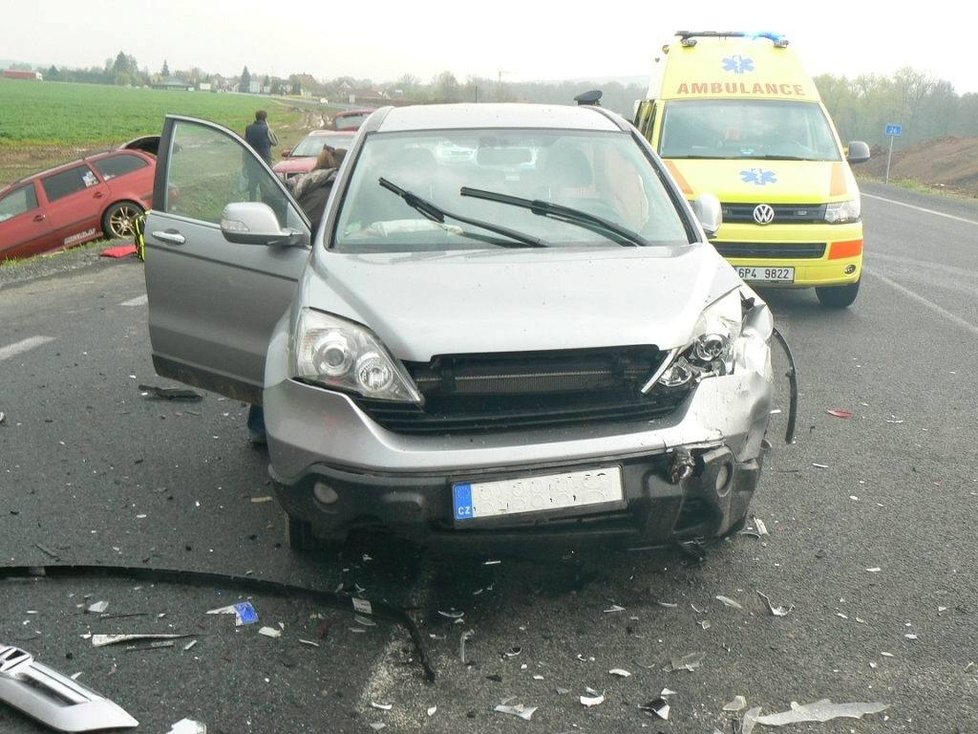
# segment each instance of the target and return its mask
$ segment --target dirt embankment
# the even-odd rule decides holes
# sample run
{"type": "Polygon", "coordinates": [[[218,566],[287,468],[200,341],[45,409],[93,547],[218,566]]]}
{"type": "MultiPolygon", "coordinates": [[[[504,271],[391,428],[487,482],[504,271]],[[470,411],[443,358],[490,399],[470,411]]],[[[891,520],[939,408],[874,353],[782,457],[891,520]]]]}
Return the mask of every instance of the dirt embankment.
{"type": "MultiPolygon", "coordinates": [[[[948,137],[915,145],[900,151],[894,151],[890,163],[889,182],[911,181],[930,187],[945,189],[978,199],[978,138],[972,137],[964,138],[948,137]]],[[[871,160],[853,168],[858,176],[867,175],[883,180],[886,175],[888,148],[873,146],[871,160]]]]}

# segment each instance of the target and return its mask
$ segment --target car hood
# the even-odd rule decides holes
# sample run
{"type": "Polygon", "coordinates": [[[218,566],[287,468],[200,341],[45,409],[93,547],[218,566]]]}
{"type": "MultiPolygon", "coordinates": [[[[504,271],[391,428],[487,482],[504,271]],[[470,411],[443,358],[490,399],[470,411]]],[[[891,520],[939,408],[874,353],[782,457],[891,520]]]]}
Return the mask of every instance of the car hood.
{"type": "Polygon", "coordinates": [[[743,284],[734,271],[708,244],[688,246],[623,249],[503,250],[430,253],[346,254],[321,249],[299,283],[298,305],[326,311],[368,326],[399,359],[425,362],[440,354],[528,351],[650,344],[666,350],[687,344],[701,311],[718,297],[743,284]]]}
{"type": "Polygon", "coordinates": [[[701,160],[671,159],[666,163],[678,180],[686,195],[693,198],[704,192],[715,194],[723,203],[799,203],[818,204],[849,199],[859,191],[847,163],[840,161],[796,161],[741,159],[731,160],[701,160]]]}

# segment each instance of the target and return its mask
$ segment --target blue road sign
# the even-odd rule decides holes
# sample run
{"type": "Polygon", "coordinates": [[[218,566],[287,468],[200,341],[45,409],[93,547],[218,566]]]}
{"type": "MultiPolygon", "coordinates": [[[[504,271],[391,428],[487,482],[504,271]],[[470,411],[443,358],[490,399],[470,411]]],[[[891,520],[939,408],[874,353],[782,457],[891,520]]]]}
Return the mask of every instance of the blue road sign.
{"type": "Polygon", "coordinates": [[[902,135],[902,125],[898,124],[886,124],[884,130],[885,136],[890,137],[898,137],[902,135]]]}

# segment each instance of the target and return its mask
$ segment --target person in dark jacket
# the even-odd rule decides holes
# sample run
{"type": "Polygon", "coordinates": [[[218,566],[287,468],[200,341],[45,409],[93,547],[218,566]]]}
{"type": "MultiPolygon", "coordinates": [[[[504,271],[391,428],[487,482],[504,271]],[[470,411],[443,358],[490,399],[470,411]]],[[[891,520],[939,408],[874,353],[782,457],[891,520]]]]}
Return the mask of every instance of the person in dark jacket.
{"type": "MultiPolygon", "coordinates": [[[[245,130],[245,140],[249,145],[267,164],[271,165],[272,159],[272,147],[278,144],[277,136],[267,123],[267,112],[259,109],[255,114],[255,121],[248,125],[245,130]]],[[[248,189],[249,199],[255,200],[259,190],[261,178],[260,169],[250,157],[246,156],[245,162],[246,176],[248,180],[248,189]]]]}

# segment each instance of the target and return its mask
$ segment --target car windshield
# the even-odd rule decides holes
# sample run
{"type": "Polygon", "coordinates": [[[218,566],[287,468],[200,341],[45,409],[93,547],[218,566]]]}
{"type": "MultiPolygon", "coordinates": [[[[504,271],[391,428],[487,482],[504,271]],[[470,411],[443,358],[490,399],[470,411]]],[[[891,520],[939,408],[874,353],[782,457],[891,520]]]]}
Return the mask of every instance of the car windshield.
{"type": "Polygon", "coordinates": [[[547,247],[593,245],[614,247],[622,243],[606,229],[582,226],[581,217],[557,218],[543,215],[543,209],[509,205],[496,197],[463,195],[462,188],[545,202],[587,213],[638,235],[643,243],[651,245],[689,244],[691,236],[655,167],[628,133],[561,130],[475,129],[465,130],[370,134],[360,152],[339,214],[332,247],[345,251],[405,251],[462,249],[513,245],[513,238],[501,232],[500,228],[547,247]],[[411,197],[396,193],[395,188],[416,196],[450,216],[441,217],[412,204],[411,197]],[[381,177],[396,188],[380,184],[381,177]],[[493,224],[494,231],[478,223],[493,224]]]}
{"type": "Polygon", "coordinates": [[[349,148],[354,136],[350,135],[337,134],[335,135],[309,135],[297,144],[290,154],[290,157],[316,157],[323,149],[324,145],[328,145],[334,148],[349,148]]]}
{"type": "Polygon", "coordinates": [[[841,161],[841,151],[822,108],[815,102],[758,100],[717,99],[668,102],[665,109],[660,151],[663,158],[708,158],[727,159],[735,158],[841,161]]]}

